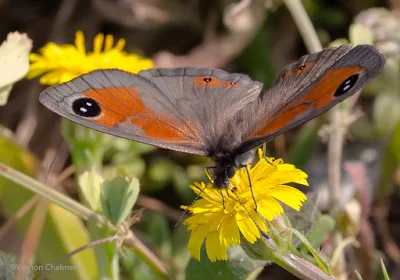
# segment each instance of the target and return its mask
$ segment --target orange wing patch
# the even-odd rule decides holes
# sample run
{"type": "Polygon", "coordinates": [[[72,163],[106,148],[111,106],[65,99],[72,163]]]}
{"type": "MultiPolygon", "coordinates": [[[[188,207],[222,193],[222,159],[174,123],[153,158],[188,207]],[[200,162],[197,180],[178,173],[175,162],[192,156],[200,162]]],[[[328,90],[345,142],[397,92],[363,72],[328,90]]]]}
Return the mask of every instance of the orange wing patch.
{"type": "Polygon", "coordinates": [[[298,115],[302,112],[306,111],[312,104],[308,103],[304,103],[290,109],[282,114],[278,114],[273,120],[266,124],[265,124],[254,133],[250,136],[250,138],[255,137],[259,137],[274,133],[275,132],[289,124],[291,120],[292,120],[298,115]]]}
{"type": "Polygon", "coordinates": [[[324,76],[303,99],[302,101],[307,100],[312,101],[317,109],[321,109],[327,105],[333,100],[335,99],[334,94],[337,89],[341,84],[341,83],[354,74],[359,72],[362,69],[358,66],[353,67],[343,68],[329,70],[324,76]]]}
{"type": "Polygon", "coordinates": [[[166,141],[181,142],[192,141],[189,137],[190,133],[180,133],[184,129],[180,128],[169,119],[162,115],[153,111],[144,105],[141,100],[137,91],[132,88],[116,88],[92,89],[82,93],[87,97],[94,99],[101,106],[101,114],[92,120],[99,124],[110,128],[114,127],[119,123],[125,122],[128,117],[132,117],[130,121],[131,123],[142,130],[147,137],[166,141]]]}
{"type": "Polygon", "coordinates": [[[321,110],[331,103],[335,98],[334,93],[344,80],[361,70],[362,69],[358,66],[353,67],[336,69],[329,70],[324,76],[303,98],[292,104],[290,104],[280,112],[271,120],[261,125],[249,138],[265,136],[276,132],[290,124],[292,120],[311,107],[309,106],[314,106],[316,110],[321,110]]]}
{"type": "Polygon", "coordinates": [[[239,88],[240,86],[240,84],[236,82],[230,81],[224,81],[223,80],[222,87],[227,88],[239,88]]]}
{"type": "Polygon", "coordinates": [[[143,105],[139,98],[138,92],[132,88],[116,88],[95,89],[91,89],[82,93],[86,96],[93,99],[100,105],[102,112],[99,116],[94,119],[99,124],[109,127],[114,127],[117,123],[124,122],[127,116],[132,115],[133,112],[138,113],[143,111],[143,105]]]}
{"type": "Polygon", "coordinates": [[[194,83],[196,86],[203,87],[215,87],[219,85],[221,81],[217,78],[213,76],[199,76],[194,78],[194,83]]]}
{"type": "Polygon", "coordinates": [[[300,75],[299,74],[308,72],[311,68],[313,64],[313,62],[307,62],[301,65],[293,71],[293,74],[296,76],[300,75]]]}

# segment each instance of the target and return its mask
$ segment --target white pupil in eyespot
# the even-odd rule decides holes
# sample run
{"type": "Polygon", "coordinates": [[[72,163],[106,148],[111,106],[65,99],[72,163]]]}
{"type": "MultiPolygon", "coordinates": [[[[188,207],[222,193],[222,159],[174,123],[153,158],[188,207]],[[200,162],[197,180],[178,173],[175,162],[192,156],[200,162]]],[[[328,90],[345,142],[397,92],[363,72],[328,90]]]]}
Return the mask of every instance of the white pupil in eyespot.
{"type": "MultiPolygon", "coordinates": [[[[86,113],[88,110],[86,108],[82,107],[80,107],[80,111],[84,113],[86,113]]],[[[91,106],[90,104],[89,106],[91,106]]]]}
{"type": "Polygon", "coordinates": [[[345,83],[345,88],[344,86],[343,91],[347,91],[351,86],[350,83],[352,82],[349,80],[348,79],[345,83]]]}
{"type": "Polygon", "coordinates": [[[92,106],[92,103],[90,102],[86,102],[87,107],[88,106],[92,106]]]}

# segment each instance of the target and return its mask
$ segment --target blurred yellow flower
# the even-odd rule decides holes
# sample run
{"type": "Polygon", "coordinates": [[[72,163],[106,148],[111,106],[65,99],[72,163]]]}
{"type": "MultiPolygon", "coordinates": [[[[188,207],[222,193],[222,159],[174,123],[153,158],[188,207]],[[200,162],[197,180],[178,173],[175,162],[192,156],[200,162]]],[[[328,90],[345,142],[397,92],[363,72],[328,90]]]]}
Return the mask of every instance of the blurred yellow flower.
{"type": "Polygon", "coordinates": [[[96,35],[93,41],[94,52],[86,52],[84,35],[82,31],[77,31],[75,38],[75,45],[70,44],[60,45],[50,42],[39,50],[39,54],[35,53],[30,54],[29,59],[31,63],[29,72],[26,78],[31,79],[43,75],[40,79],[41,84],[51,85],[68,81],[78,76],[97,69],[107,69],[111,68],[124,70],[132,73],[136,73],[143,69],[147,69],[153,67],[152,61],[135,54],[129,54],[124,51],[125,39],[119,39],[114,46],[114,36],[101,34],[96,35]]]}
{"type": "Polygon", "coordinates": [[[255,166],[249,167],[250,175],[252,182],[252,189],[257,205],[257,211],[248,182],[248,175],[244,168],[239,169],[231,180],[234,190],[228,189],[221,190],[214,187],[211,183],[197,182],[190,186],[200,198],[191,206],[181,206],[193,215],[183,222],[191,232],[188,247],[193,257],[199,260],[201,246],[205,238],[205,248],[210,261],[227,260],[227,249],[240,243],[240,233],[252,244],[261,237],[260,229],[267,233],[267,228],[263,218],[269,221],[282,214],[284,211],[279,201],[298,211],[307,198],[302,192],[295,188],[287,185],[289,183],[296,183],[308,186],[307,174],[291,165],[283,163],[282,159],[264,158],[260,149],[259,151],[259,161],[255,166]]]}

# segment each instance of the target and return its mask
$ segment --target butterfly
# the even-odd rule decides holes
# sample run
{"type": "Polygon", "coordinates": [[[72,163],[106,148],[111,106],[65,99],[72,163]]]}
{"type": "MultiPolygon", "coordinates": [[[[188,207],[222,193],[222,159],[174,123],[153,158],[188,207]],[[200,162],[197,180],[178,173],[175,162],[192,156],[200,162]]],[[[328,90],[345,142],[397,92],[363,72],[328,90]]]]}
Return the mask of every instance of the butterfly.
{"type": "Polygon", "coordinates": [[[280,134],[321,114],[361,89],[380,73],[385,63],[385,58],[374,46],[360,45],[351,49],[350,45],[343,45],[335,48],[328,48],[320,52],[303,56],[296,62],[284,68],[270,89],[264,89],[263,83],[250,79],[247,75],[228,73],[222,70],[207,68],[161,68],[140,71],[137,75],[114,69],[98,70],[80,76],[68,82],[47,88],[40,94],[39,101],[54,112],[77,123],[102,132],[163,148],[212,158],[215,164],[213,172],[215,188],[226,188],[237,169],[245,166],[253,160],[253,149],[280,134]]]}

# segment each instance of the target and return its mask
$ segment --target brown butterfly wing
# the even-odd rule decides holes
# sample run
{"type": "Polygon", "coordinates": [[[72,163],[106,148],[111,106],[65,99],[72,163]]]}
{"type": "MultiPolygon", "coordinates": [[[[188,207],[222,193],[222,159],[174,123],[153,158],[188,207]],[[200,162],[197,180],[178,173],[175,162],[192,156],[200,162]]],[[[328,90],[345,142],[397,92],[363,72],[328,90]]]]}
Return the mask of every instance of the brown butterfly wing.
{"type": "Polygon", "coordinates": [[[361,45],[350,50],[349,44],[335,48],[330,48],[318,53],[302,57],[299,61],[287,67],[283,70],[271,89],[265,92],[260,99],[250,104],[239,113],[238,117],[251,124],[247,128],[247,133],[243,143],[237,150],[238,155],[263,143],[286,131],[311,119],[321,114],[364,87],[381,72],[385,62],[384,56],[373,46],[361,45]],[[254,113],[248,115],[246,111],[253,111],[254,113]]]}
{"type": "Polygon", "coordinates": [[[227,73],[221,70],[193,68],[177,68],[175,69],[158,69],[142,71],[137,75],[118,70],[98,70],[81,76],[66,83],[48,88],[42,92],[39,99],[46,107],[62,116],[87,127],[110,134],[168,149],[205,156],[209,156],[212,151],[217,135],[222,133],[218,124],[225,122],[233,112],[239,110],[258,96],[262,90],[262,84],[254,81],[244,75],[227,73]],[[222,106],[217,102],[223,99],[227,101],[228,106],[222,106]],[[243,92],[247,93],[241,96],[237,95],[243,92]]]}

